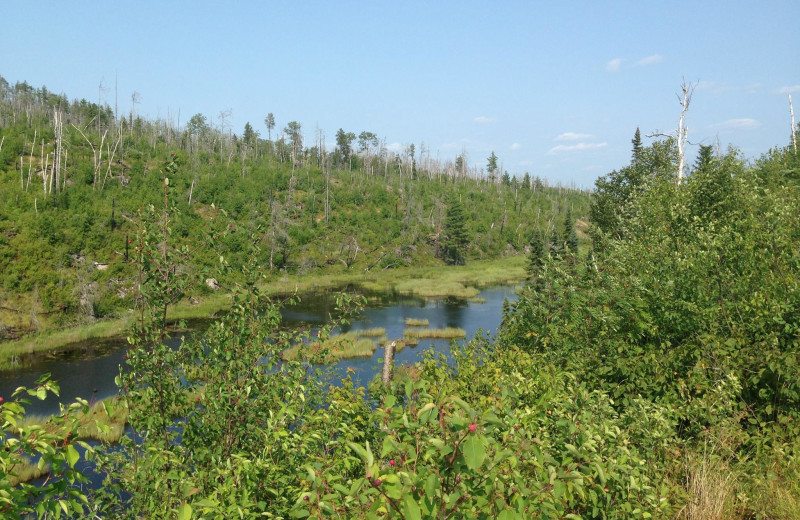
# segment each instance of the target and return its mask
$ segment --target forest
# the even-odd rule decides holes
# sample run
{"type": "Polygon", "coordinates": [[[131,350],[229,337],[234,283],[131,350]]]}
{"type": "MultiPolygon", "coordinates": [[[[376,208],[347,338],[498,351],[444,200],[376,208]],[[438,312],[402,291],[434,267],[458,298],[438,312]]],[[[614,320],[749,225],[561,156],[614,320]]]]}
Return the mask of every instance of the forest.
{"type": "MultiPolygon", "coordinates": [[[[682,144],[669,136],[645,144],[636,130],[629,163],[599,178],[591,194],[501,172],[493,153],[484,172],[467,171],[464,160],[438,161],[410,147],[405,155],[388,154],[373,135],[340,132],[329,150],[322,134],[308,147],[296,122],[263,141],[248,124],[241,136],[208,126],[201,114],[180,130],[162,122],[120,117],[107,108],[0,81],[0,166],[4,327],[8,338],[46,328],[75,326],[132,310],[127,367],[118,377],[119,396],[92,409],[80,400],[46,422],[25,422],[25,402],[58,390],[47,377],[1,402],[5,450],[0,453],[0,509],[6,517],[201,518],[566,518],[791,519],[800,512],[800,278],[800,158],[793,140],[748,160],[736,149],[701,146],[696,161],[681,172],[682,144]],[[265,291],[265,280],[304,272],[398,270],[416,265],[453,264],[512,255],[526,257],[525,281],[515,301],[506,304],[499,334],[452,344],[449,358],[428,353],[420,363],[394,367],[392,380],[358,388],[347,376],[337,386],[326,383],[320,350],[309,361],[282,356],[289,347],[312,345],[310,330],[281,328],[279,308],[265,291]],[[209,295],[209,273],[233,294],[228,310],[205,331],[174,349],[165,344],[171,306],[209,295]],[[122,416],[132,432],[111,445],[89,443],[87,429],[109,433],[104,417],[122,416]],[[27,458],[50,476],[43,484],[11,480],[27,458]],[[87,460],[103,485],[88,487],[87,460]]],[[[339,312],[319,335],[324,338],[364,307],[362,296],[342,293],[339,312]]]]}

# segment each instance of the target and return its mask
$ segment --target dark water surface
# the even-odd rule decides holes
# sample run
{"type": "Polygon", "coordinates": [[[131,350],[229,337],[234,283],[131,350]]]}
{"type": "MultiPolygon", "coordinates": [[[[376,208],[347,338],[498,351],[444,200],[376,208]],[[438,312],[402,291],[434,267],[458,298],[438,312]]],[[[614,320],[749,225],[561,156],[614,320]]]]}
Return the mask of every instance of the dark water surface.
{"type": "MultiPolygon", "coordinates": [[[[20,386],[32,387],[41,375],[49,372],[61,388],[60,398],[52,396],[43,402],[33,399],[27,409],[29,413],[50,414],[59,412],[59,402],[67,404],[79,397],[92,401],[116,395],[118,390],[114,382],[124,361],[127,344],[123,338],[90,341],[45,357],[24,369],[11,373],[0,373],[0,396],[9,401],[14,390],[20,386]]],[[[343,330],[360,330],[378,327],[385,327],[387,339],[399,339],[403,337],[406,318],[429,319],[429,328],[459,327],[466,331],[468,340],[481,330],[494,335],[502,317],[503,299],[515,300],[515,287],[503,286],[483,290],[478,297],[487,300],[483,303],[452,300],[430,300],[394,295],[379,295],[369,297],[366,309],[343,330]]],[[[304,296],[300,304],[283,311],[284,320],[288,326],[306,325],[316,329],[326,322],[335,309],[333,293],[304,296]]],[[[371,358],[349,359],[341,360],[335,367],[343,375],[349,366],[355,371],[352,375],[355,385],[366,385],[380,369],[378,360],[383,357],[383,349],[379,346],[371,358]]],[[[412,348],[407,347],[396,355],[396,364],[413,363],[421,358],[423,351],[430,349],[446,353],[449,349],[449,340],[421,340],[419,346],[412,348]]],[[[181,335],[177,334],[167,342],[178,345],[181,335]]],[[[199,329],[208,324],[201,321],[191,324],[199,329]]]]}

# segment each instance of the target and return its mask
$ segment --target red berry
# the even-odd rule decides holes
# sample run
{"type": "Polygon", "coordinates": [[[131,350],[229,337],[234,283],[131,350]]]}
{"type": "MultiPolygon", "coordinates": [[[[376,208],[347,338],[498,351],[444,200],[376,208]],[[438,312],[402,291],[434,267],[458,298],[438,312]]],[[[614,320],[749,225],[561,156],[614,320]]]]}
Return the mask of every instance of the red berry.
{"type": "Polygon", "coordinates": [[[379,479],[375,479],[374,484],[376,486],[380,486],[382,483],[383,482],[379,479]]]}
{"type": "Polygon", "coordinates": [[[1,396],[0,398],[0,403],[4,402],[3,401],[3,399],[1,396]]]}
{"type": "Polygon", "coordinates": [[[390,459],[389,462],[390,466],[395,466],[396,462],[394,459],[390,459]]]}
{"type": "Polygon", "coordinates": [[[475,432],[477,428],[477,427],[475,423],[473,423],[469,425],[469,431],[471,432],[475,432]]]}

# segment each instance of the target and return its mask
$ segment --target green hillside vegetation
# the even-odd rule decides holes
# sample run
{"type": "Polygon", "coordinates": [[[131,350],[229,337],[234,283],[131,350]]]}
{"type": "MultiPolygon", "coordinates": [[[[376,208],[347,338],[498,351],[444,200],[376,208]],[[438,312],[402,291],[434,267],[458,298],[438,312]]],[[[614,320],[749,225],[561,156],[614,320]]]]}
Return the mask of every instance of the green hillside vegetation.
{"type": "Polygon", "coordinates": [[[335,139],[307,131],[293,121],[263,140],[248,122],[240,135],[222,123],[214,127],[202,113],[192,116],[186,124],[141,118],[132,113],[116,117],[110,108],[20,83],[11,86],[0,76],[0,313],[0,339],[12,339],[31,332],[86,324],[98,319],[119,318],[135,306],[135,273],[133,239],[144,210],[163,201],[162,176],[165,161],[175,155],[177,169],[170,173],[171,225],[175,238],[192,246],[190,261],[184,268],[199,279],[217,278],[215,289],[200,285],[186,298],[196,303],[215,298],[214,289],[229,293],[256,240],[262,250],[257,264],[269,281],[285,281],[288,287],[298,275],[331,275],[452,264],[523,253],[534,230],[544,230],[570,210],[576,218],[589,213],[587,193],[562,187],[550,188],[539,178],[486,177],[466,167],[464,157],[436,160],[427,149],[410,146],[402,153],[389,152],[371,131],[357,136],[340,130],[335,139]],[[216,268],[222,259],[231,268],[227,276],[205,273],[216,268]]]}

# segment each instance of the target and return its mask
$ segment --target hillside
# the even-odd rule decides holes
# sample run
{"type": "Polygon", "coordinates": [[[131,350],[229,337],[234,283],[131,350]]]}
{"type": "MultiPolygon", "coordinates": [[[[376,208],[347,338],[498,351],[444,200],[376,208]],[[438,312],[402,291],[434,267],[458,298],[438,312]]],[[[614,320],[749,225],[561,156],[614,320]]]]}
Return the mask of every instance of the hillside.
{"type": "MultiPolygon", "coordinates": [[[[466,169],[462,157],[439,161],[411,145],[401,154],[388,151],[372,132],[338,132],[335,146],[326,146],[325,136],[317,135],[313,143],[305,142],[301,125],[294,121],[267,139],[261,139],[248,122],[240,136],[226,128],[211,128],[202,114],[195,114],[185,126],[133,116],[115,118],[111,108],[22,84],[10,85],[0,79],[0,340],[40,329],[69,326],[114,316],[133,305],[134,267],[130,243],[139,229],[140,213],[150,205],[163,205],[162,179],[167,162],[175,158],[170,177],[169,200],[176,207],[171,225],[174,236],[193,245],[188,267],[199,279],[205,279],[223,256],[236,273],[257,242],[261,250],[257,265],[270,277],[400,268],[524,253],[534,231],[550,229],[568,213],[579,219],[588,216],[588,194],[574,189],[548,186],[539,177],[517,179],[495,170],[488,175],[466,169]],[[454,205],[463,207],[463,238],[458,256],[449,255],[448,212],[454,205]]],[[[218,279],[224,287],[232,280],[218,279]]]]}

